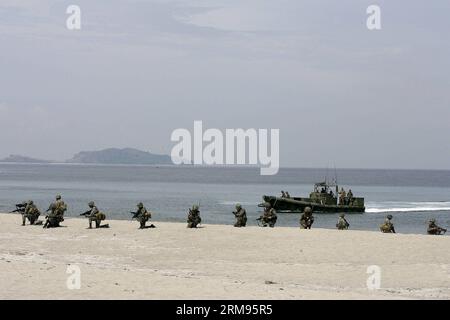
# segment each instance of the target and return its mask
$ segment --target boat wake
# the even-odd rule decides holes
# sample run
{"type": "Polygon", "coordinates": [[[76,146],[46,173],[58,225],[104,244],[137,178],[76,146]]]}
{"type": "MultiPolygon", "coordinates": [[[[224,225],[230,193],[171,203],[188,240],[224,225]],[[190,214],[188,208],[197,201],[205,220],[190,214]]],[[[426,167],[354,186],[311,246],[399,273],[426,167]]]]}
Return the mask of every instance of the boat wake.
{"type": "Polygon", "coordinates": [[[380,203],[368,204],[366,208],[366,213],[374,213],[397,212],[419,212],[442,211],[450,211],[450,202],[446,202],[398,202],[380,203]]]}

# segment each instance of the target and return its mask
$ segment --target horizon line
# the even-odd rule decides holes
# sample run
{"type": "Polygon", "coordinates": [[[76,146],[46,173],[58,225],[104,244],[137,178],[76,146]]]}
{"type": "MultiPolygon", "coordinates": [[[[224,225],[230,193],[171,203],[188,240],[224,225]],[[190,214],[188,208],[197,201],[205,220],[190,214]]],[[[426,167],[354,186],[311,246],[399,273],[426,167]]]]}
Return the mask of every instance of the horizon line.
{"type": "MultiPolygon", "coordinates": [[[[115,163],[89,163],[71,162],[61,161],[41,160],[44,162],[9,162],[0,160],[0,164],[30,165],[65,165],[108,166],[132,166],[167,167],[200,168],[237,168],[235,169],[252,168],[257,169],[261,168],[260,166],[250,165],[207,165],[185,164],[156,164],[149,164],[115,163]]],[[[333,168],[332,170],[360,170],[383,171],[381,170],[390,171],[450,171],[450,168],[400,168],[392,167],[388,168],[364,167],[340,167],[338,168],[333,168]]],[[[280,166],[279,169],[295,169],[318,170],[330,170],[332,169],[325,167],[293,166],[280,166]]]]}

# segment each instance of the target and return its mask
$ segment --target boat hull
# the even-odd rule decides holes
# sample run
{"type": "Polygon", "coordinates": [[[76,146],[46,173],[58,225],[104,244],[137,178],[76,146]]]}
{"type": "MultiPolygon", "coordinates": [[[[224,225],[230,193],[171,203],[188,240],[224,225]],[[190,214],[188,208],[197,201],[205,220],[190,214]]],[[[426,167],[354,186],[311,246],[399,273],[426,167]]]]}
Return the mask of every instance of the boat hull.
{"type": "Polygon", "coordinates": [[[306,207],[310,207],[314,213],[365,213],[365,207],[363,206],[337,205],[333,205],[317,203],[311,201],[307,201],[307,199],[286,198],[271,196],[263,196],[264,202],[269,202],[274,209],[279,212],[303,212],[306,207]]]}

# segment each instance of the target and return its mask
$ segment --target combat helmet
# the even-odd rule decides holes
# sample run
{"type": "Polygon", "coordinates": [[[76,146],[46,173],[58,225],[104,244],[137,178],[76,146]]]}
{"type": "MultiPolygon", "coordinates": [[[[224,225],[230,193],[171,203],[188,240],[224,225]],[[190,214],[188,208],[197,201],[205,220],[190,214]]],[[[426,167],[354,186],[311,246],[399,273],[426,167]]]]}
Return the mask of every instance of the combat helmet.
{"type": "Polygon", "coordinates": [[[430,223],[434,223],[437,221],[435,220],[437,219],[433,218],[429,220],[430,223]]]}
{"type": "Polygon", "coordinates": [[[235,206],[237,210],[238,209],[242,208],[241,204],[239,203],[238,202],[235,206]]]}
{"type": "Polygon", "coordinates": [[[311,207],[307,206],[306,208],[305,206],[304,213],[309,213],[307,214],[312,213],[312,211],[311,207]]]}
{"type": "Polygon", "coordinates": [[[137,205],[138,208],[143,208],[143,203],[141,202],[140,201],[137,205]]]}
{"type": "Polygon", "coordinates": [[[269,202],[265,202],[264,205],[265,208],[271,208],[271,204],[269,202]]]}
{"type": "Polygon", "coordinates": [[[95,205],[96,204],[92,201],[91,200],[88,204],[89,207],[94,207],[95,205]]]}
{"type": "Polygon", "coordinates": [[[393,217],[390,213],[388,216],[387,214],[387,219],[391,220],[393,217]]]}
{"type": "Polygon", "coordinates": [[[345,214],[344,213],[340,213],[339,217],[343,217],[341,218],[345,217],[345,214]]]}
{"type": "Polygon", "coordinates": [[[33,200],[30,200],[26,203],[29,205],[33,205],[34,204],[33,200]]]}
{"type": "Polygon", "coordinates": [[[59,194],[57,195],[56,196],[56,200],[61,200],[61,198],[62,198],[60,194],[59,194]]]}
{"type": "Polygon", "coordinates": [[[192,210],[195,211],[199,210],[199,205],[195,205],[195,203],[192,207],[192,210]]]}

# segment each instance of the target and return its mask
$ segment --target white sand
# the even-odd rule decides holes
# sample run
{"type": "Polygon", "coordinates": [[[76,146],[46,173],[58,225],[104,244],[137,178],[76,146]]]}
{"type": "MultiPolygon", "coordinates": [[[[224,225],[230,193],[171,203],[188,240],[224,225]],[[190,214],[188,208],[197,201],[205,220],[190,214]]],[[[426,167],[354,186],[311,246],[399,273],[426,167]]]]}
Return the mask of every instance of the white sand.
{"type": "Polygon", "coordinates": [[[88,230],[85,219],[66,219],[63,228],[45,229],[39,226],[21,226],[21,216],[16,214],[0,214],[0,299],[58,299],[114,298],[119,299],[344,299],[450,298],[450,236],[406,235],[359,231],[340,231],[319,229],[305,230],[294,228],[266,228],[250,227],[239,229],[231,226],[205,225],[199,229],[187,229],[184,224],[155,222],[157,229],[137,230],[138,223],[129,221],[109,221],[111,229],[88,230]],[[66,283],[69,276],[66,272],[68,264],[77,264],[81,271],[81,290],[68,290],[66,283]],[[366,272],[369,265],[378,265],[381,269],[381,289],[369,290],[365,282],[369,276],[366,272]]]}

